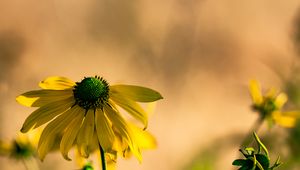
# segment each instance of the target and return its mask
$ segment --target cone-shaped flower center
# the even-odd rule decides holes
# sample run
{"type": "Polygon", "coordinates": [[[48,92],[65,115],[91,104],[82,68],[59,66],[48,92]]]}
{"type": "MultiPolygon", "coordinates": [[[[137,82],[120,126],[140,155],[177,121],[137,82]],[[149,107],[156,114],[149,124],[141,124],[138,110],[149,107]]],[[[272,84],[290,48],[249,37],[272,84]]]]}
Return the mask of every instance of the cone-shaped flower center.
{"type": "Polygon", "coordinates": [[[14,140],[13,145],[12,156],[16,158],[28,158],[33,155],[34,152],[33,151],[29,143],[22,143],[15,141],[14,140]]]}
{"type": "Polygon", "coordinates": [[[271,98],[267,98],[264,103],[264,107],[263,105],[264,109],[265,110],[269,112],[274,112],[272,111],[276,110],[276,106],[274,101],[275,100],[271,98]]]}
{"type": "Polygon", "coordinates": [[[74,97],[76,101],[76,105],[77,104],[81,107],[88,110],[89,109],[102,108],[104,104],[108,101],[109,95],[109,86],[107,82],[101,77],[96,76],[94,77],[88,77],[84,78],[81,82],[77,82],[75,87],[73,91],[74,97]]]}
{"type": "Polygon", "coordinates": [[[259,111],[262,115],[264,117],[268,115],[277,109],[278,109],[275,103],[275,99],[274,98],[266,97],[261,105],[255,105],[254,108],[255,110],[259,111]]]}

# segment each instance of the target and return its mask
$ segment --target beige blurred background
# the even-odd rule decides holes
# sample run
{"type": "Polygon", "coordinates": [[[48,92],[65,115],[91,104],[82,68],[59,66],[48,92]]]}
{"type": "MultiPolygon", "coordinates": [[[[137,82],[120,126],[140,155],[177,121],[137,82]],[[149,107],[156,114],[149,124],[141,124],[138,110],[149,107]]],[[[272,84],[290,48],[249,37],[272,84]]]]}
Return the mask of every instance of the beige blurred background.
{"type": "MultiPolygon", "coordinates": [[[[247,133],[251,125],[257,117],[249,108],[251,102],[247,89],[248,79],[257,78],[266,87],[273,86],[280,87],[280,80],[272,68],[280,68],[281,74],[287,74],[296,56],[292,38],[295,17],[299,14],[300,0],[252,0],[248,1],[236,0],[167,0],[163,1],[153,0],[140,1],[94,0],[57,0],[47,1],[27,0],[0,0],[0,138],[9,140],[13,138],[25,119],[32,110],[19,105],[15,102],[15,96],[26,91],[38,88],[37,83],[48,76],[57,75],[69,77],[78,82],[84,76],[102,75],[112,84],[117,83],[136,84],[150,87],[163,93],[164,100],[159,101],[155,113],[150,119],[149,130],[156,136],[159,147],[155,150],[143,152],[144,161],[140,165],[136,159],[125,160],[119,159],[117,169],[136,170],[176,170],[185,169],[186,165],[205,147],[213,141],[233,133],[247,133]]],[[[56,170],[77,168],[74,163],[65,161],[59,153],[52,153],[47,156],[41,167],[45,169],[49,167],[56,170]]],[[[218,163],[219,169],[233,169],[231,163],[237,156],[238,146],[230,148],[218,163]]],[[[0,158],[1,169],[11,170],[16,169],[25,169],[21,163],[5,158],[0,158]]],[[[236,139],[237,144],[242,139],[236,139]]]]}

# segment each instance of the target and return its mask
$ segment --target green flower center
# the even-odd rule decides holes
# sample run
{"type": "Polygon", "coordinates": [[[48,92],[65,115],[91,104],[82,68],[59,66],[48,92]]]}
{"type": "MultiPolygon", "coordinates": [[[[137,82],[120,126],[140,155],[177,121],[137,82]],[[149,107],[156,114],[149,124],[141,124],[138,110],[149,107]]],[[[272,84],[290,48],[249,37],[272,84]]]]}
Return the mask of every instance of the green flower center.
{"type": "Polygon", "coordinates": [[[101,77],[96,76],[94,77],[85,77],[81,82],[77,82],[75,87],[73,91],[73,94],[76,101],[76,104],[83,108],[87,110],[90,109],[100,108],[102,109],[104,105],[108,100],[109,96],[109,86],[107,82],[101,77]]]}
{"type": "Polygon", "coordinates": [[[262,115],[264,117],[268,116],[273,112],[278,109],[275,104],[274,98],[270,98],[269,97],[265,98],[263,103],[261,105],[255,106],[254,107],[255,110],[259,111],[262,115]]]}
{"type": "Polygon", "coordinates": [[[264,103],[264,110],[269,111],[267,112],[272,112],[276,110],[276,106],[274,100],[274,99],[267,98],[265,102],[264,103]]]}
{"type": "Polygon", "coordinates": [[[14,148],[13,146],[12,156],[16,158],[27,158],[33,155],[33,151],[31,147],[27,142],[27,144],[23,143],[25,144],[22,144],[16,141],[14,141],[14,146],[13,144],[14,148]]]}

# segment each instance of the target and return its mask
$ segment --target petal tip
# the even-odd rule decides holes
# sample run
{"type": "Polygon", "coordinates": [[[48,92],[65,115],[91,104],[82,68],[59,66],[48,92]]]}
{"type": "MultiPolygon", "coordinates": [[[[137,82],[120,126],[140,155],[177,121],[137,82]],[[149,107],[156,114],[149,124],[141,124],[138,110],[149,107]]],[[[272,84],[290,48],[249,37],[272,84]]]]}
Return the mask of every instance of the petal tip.
{"type": "Polygon", "coordinates": [[[22,95],[18,95],[20,96],[17,96],[15,100],[16,100],[16,102],[22,105],[24,105],[24,101],[23,103],[22,100],[23,96],[22,95]]]}
{"type": "Polygon", "coordinates": [[[145,131],[148,127],[148,125],[145,125],[145,128],[144,126],[143,131],[145,131]]]}
{"type": "Polygon", "coordinates": [[[19,130],[23,133],[27,133],[29,130],[30,129],[26,128],[24,126],[19,130]]]}
{"type": "Polygon", "coordinates": [[[164,99],[163,95],[162,97],[161,95],[158,100],[164,99]]]}
{"type": "Polygon", "coordinates": [[[68,154],[63,154],[64,159],[68,161],[72,161],[73,160],[69,158],[68,154]]]}
{"type": "Polygon", "coordinates": [[[44,161],[45,157],[45,155],[38,154],[40,155],[38,156],[42,163],[44,161]]]}
{"type": "Polygon", "coordinates": [[[23,127],[19,130],[21,131],[19,132],[26,133],[23,127]]]}

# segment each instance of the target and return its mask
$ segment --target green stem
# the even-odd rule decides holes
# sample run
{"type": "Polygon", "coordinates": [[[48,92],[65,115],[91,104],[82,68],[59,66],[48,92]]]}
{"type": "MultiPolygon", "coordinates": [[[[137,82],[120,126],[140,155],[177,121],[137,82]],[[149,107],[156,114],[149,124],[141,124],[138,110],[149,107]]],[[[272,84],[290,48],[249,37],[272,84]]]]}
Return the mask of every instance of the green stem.
{"type": "Polygon", "coordinates": [[[37,163],[35,158],[29,158],[27,159],[22,159],[22,161],[26,169],[27,170],[39,170],[39,167],[37,163]]]}
{"type": "Polygon", "coordinates": [[[253,132],[259,133],[258,132],[264,120],[264,118],[260,117],[255,121],[255,122],[245,138],[244,139],[241,144],[241,148],[247,147],[253,140],[253,132]]]}
{"type": "Polygon", "coordinates": [[[99,142],[100,154],[101,158],[102,170],[106,170],[106,165],[105,154],[103,149],[100,144],[99,142]]]}
{"type": "Polygon", "coordinates": [[[22,163],[23,163],[26,169],[26,170],[30,170],[30,167],[25,159],[22,159],[22,163]]]}

